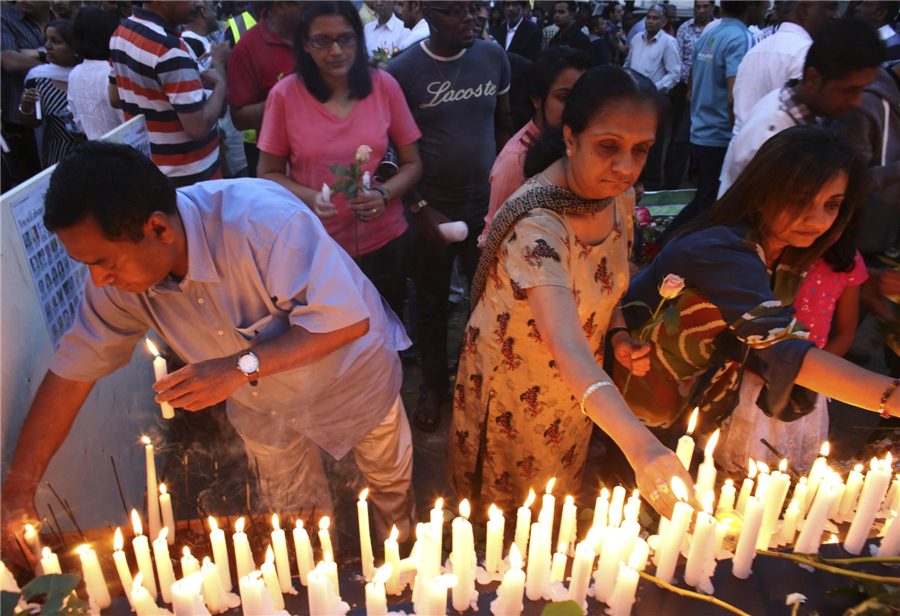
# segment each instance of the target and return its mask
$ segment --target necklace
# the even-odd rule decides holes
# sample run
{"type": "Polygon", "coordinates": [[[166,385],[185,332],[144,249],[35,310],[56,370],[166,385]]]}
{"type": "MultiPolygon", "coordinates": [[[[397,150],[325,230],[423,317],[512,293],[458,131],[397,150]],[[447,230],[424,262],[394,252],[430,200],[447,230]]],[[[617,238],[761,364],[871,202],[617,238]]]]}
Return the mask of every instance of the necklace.
{"type": "Polygon", "coordinates": [[[540,174],[540,178],[544,180],[549,186],[557,186],[553,183],[548,179],[546,177],[542,171],[540,174]]]}
{"type": "MultiPolygon", "coordinates": [[[[463,50],[463,53],[460,57],[460,64],[458,68],[457,73],[450,85],[450,89],[453,90],[455,89],[455,84],[460,74],[464,59],[465,55],[465,50],[463,50]]],[[[434,56],[432,51],[431,57],[434,64],[443,82],[449,82],[444,76],[440,68],[440,65],[437,60],[434,56]]],[[[430,51],[430,45],[429,48],[430,51]]]]}

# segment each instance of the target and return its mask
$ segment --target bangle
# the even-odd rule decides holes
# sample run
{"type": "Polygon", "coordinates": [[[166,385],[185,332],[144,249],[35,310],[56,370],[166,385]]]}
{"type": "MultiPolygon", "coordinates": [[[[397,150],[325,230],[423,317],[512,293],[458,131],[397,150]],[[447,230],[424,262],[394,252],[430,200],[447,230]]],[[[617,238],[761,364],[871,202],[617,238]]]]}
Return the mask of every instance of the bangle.
{"type": "Polygon", "coordinates": [[[882,395],[878,410],[882,418],[886,419],[892,417],[885,407],[887,402],[892,393],[900,384],[900,379],[894,379],[884,392],[882,395]]]}
{"type": "Polygon", "coordinates": [[[587,398],[598,389],[607,386],[611,386],[615,385],[610,381],[606,380],[596,382],[586,388],[581,398],[581,407],[582,413],[586,414],[585,407],[585,403],[587,398]]]}
{"type": "Polygon", "coordinates": [[[629,330],[625,327],[617,327],[610,329],[607,333],[607,337],[610,342],[616,334],[620,332],[624,332],[630,336],[629,330]]]}

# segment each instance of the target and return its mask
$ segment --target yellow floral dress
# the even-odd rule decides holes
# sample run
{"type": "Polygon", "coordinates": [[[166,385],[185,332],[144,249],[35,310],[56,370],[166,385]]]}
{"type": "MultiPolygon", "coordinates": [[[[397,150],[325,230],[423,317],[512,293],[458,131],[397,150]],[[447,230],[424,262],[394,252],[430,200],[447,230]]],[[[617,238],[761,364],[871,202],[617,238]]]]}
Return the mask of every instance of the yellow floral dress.
{"type": "MultiPolygon", "coordinates": [[[[539,491],[555,476],[558,494],[575,493],[581,483],[593,423],[580,410],[579,400],[562,381],[555,362],[537,327],[524,290],[543,285],[561,286],[571,290],[579,313],[582,328],[598,364],[602,365],[606,332],[612,314],[628,287],[634,201],[632,190],[612,200],[616,218],[612,233],[596,246],[588,245],[576,236],[566,215],[535,208],[518,221],[504,239],[482,297],[473,311],[464,334],[454,395],[454,409],[447,460],[448,480],[460,498],[495,503],[506,510],[521,504],[531,487],[539,491]]],[[[512,196],[511,200],[541,185],[532,178],[512,196]]]]}

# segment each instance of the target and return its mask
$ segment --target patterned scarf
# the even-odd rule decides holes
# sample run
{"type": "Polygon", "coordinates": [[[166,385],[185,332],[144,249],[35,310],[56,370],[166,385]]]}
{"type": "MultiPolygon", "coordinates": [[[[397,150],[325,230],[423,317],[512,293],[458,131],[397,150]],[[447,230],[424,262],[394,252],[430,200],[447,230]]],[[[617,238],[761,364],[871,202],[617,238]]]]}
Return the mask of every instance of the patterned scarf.
{"type": "Polygon", "coordinates": [[[600,200],[588,200],[558,186],[551,185],[538,187],[504,203],[495,215],[471,286],[470,297],[470,306],[473,311],[484,292],[491,267],[504,239],[513,226],[531,210],[540,208],[563,214],[599,213],[608,207],[613,201],[612,197],[600,200]]]}

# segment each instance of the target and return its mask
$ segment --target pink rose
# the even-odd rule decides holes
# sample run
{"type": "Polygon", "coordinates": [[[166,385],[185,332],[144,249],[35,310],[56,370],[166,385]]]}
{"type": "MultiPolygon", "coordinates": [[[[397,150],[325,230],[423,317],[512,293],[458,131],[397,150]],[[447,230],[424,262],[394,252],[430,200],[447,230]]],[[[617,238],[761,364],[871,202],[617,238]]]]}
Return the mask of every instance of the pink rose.
{"type": "Polygon", "coordinates": [[[648,226],[651,222],[651,215],[648,209],[642,206],[635,207],[635,216],[640,227],[644,227],[648,226]]]}
{"type": "Polygon", "coordinates": [[[357,150],[355,157],[357,161],[360,165],[366,164],[370,162],[370,154],[372,150],[369,146],[365,145],[360,145],[357,150]]]}
{"type": "Polygon", "coordinates": [[[675,299],[683,292],[685,284],[682,278],[674,274],[668,274],[659,288],[660,295],[665,299],[675,299]]]}

